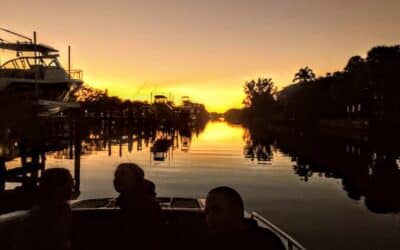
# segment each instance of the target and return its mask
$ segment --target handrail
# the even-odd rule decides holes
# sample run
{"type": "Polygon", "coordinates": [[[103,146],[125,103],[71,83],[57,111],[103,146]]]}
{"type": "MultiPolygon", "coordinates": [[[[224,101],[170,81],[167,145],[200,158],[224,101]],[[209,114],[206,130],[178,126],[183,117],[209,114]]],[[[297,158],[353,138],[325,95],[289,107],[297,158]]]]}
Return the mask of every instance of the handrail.
{"type": "Polygon", "coordinates": [[[70,79],[75,79],[82,80],[83,78],[83,71],[78,69],[73,69],[74,70],[70,70],[68,73],[70,79]]]}
{"type": "Polygon", "coordinates": [[[0,215],[0,225],[3,225],[7,223],[11,222],[28,217],[30,213],[29,210],[21,210],[13,212],[12,212],[0,215]]]}
{"type": "Polygon", "coordinates": [[[6,64],[18,61],[32,59],[43,59],[56,58],[59,56],[57,55],[44,55],[40,56],[24,56],[15,58],[8,60],[0,66],[0,69],[4,67],[6,64]]]}
{"type": "Polygon", "coordinates": [[[271,229],[275,233],[286,240],[288,244],[288,249],[290,250],[297,249],[302,250],[306,250],[306,248],[304,247],[298,242],[289,235],[276,226],[265,218],[256,212],[252,212],[251,214],[251,218],[254,219],[261,221],[263,223],[271,229]]]}

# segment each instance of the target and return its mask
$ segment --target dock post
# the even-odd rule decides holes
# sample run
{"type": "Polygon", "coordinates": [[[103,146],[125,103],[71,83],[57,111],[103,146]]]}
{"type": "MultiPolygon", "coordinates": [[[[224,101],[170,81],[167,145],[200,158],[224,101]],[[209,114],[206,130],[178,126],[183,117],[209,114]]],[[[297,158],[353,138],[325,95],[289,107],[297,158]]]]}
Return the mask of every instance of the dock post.
{"type": "Polygon", "coordinates": [[[80,128],[78,120],[75,120],[75,126],[74,131],[75,129],[74,154],[74,181],[75,179],[74,188],[74,192],[77,196],[80,192],[80,172],[81,164],[80,160],[81,156],[81,146],[82,148],[81,141],[81,135],[80,128]]]}

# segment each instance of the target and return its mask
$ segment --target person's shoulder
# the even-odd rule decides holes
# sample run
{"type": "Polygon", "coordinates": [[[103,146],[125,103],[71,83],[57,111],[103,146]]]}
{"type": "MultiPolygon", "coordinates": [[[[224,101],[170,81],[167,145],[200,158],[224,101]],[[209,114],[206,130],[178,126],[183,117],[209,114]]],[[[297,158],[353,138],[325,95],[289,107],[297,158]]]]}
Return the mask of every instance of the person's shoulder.
{"type": "Polygon", "coordinates": [[[270,230],[266,228],[260,227],[255,221],[252,226],[250,231],[253,236],[253,240],[259,242],[257,243],[262,244],[269,248],[270,249],[282,250],[286,249],[282,241],[275,233],[270,230]]]}

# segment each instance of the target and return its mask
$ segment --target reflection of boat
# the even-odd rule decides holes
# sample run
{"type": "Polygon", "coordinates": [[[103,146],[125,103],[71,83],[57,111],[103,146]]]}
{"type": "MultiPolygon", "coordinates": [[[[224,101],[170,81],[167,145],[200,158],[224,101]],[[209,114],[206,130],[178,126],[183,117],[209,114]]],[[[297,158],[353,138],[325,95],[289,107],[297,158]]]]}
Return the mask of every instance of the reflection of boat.
{"type": "MultiPolygon", "coordinates": [[[[118,213],[118,209],[115,205],[115,199],[95,199],[91,200],[85,200],[72,203],[73,213],[72,243],[73,249],[113,249],[118,239],[118,235],[113,224],[118,213]]],[[[199,244],[206,235],[207,231],[205,222],[204,203],[204,199],[175,198],[163,197],[165,198],[158,198],[162,207],[165,221],[165,231],[169,233],[165,243],[167,248],[185,249],[194,244],[199,244]]],[[[18,226],[29,216],[29,212],[22,211],[11,213],[0,216],[0,241],[4,244],[1,246],[13,245],[12,241],[16,237],[10,237],[12,233],[18,230],[18,226]]],[[[285,245],[287,249],[305,249],[291,237],[269,221],[257,213],[246,213],[246,217],[256,223],[261,227],[268,229],[277,235],[285,245]]],[[[131,234],[134,240],[135,235],[131,234]]]]}
{"type": "Polygon", "coordinates": [[[194,103],[191,101],[189,96],[182,96],[182,110],[188,117],[190,122],[191,121],[195,121],[199,116],[200,111],[199,106],[199,104],[195,103],[194,103]]]}
{"type": "Polygon", "coordinates": [[[159,139],[157,140],[156,140],[151,148],[151,152],[153,152],[153,159],[156,161],[164,161],[167,155],[167,153],[172,145],[172,140],[170,139],[159,139]]]}
{"type": "Polygon", "coordinates": [[[181,137],[181,150],[184,152],[188,152],[190,147],[191,138],[189,137],[181,137]]]}
{"type": "Polygon", "coordinates": [[[67,104],[72,94],[82,83],[82,72],[77,70],[73,71],[68,68],[68,72],[64,70],[58,60],[58,50],[43,44],[38,44],[29,38],[7,30],[1,28],[1,30],[23,38],[28,41],[20,42],[10,42],[0,39],[0,49],[16,52],[16,57],[7,61],[0,66],[0,93],[4,94],[13,98],[20,98],[38,100],[40,105],[50,108],[61,107],[65,105],[70,108],[71,104],[67,104]]]}

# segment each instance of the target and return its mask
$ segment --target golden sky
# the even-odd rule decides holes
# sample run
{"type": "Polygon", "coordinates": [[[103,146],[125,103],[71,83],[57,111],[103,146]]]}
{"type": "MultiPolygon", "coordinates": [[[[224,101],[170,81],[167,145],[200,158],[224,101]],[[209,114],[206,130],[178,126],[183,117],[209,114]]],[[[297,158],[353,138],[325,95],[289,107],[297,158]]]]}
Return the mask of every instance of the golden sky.
{"type": "Polygon", "coordinates": [[[37,30],[39,41],[53,46],[61,50],[62,61],[66,67],[66,52],[68,44],[72,44],[74,68],[84,69],[84,81],[101,89],[107,88],[111,94],[132,99],[150,99],[150,93],[173,94],[175,101],[179,101],[182,95],[190,95],[194,101],[205,103],[209,111],[224,111],[231,107],[241,107],[243,96],[243,82],[258,77],[271,77],[280,88],[290,83],[294,74],[300,67],[309,66],[320,76],[327,72],[342,69],[350,56],[357,54],[363,55],[373,46],[380,44],[391,45],[399,43],[400,1],[396,0],[254,0],[241,1],[237,0],[141,0],[88,1],[2,0],[0,12],[0,26],[28,35],[37,30]]]}

